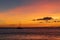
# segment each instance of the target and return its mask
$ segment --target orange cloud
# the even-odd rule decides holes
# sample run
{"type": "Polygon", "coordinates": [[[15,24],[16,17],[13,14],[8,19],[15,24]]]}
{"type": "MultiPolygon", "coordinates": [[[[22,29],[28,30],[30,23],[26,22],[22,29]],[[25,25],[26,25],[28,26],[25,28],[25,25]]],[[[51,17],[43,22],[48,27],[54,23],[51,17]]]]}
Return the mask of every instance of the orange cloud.
{"type": "MultiPolygon", "coordinates": [[[[43,24],[40,24],[36,22],[33,22],[31,20],[36,18],[41,18],[42,17],[50,16],[55,18],[60,17],[59,15],[60,15],[60,14],[59,14],[60,12],[58,12],[60,7],[59,5],[60,3],[56,3],[55,1],[54,3],[42,3],[42,2],[41,3],[35,3],[31,5],[26,5],[26,6],[19,6],[13,9],[11,9],[5,12],[2,12],[0,13],[0,19],[4,20],[6,24],[18,24],[21,23],[22,25],[27,24],[28,26],[30,26],[30,24],[33,26],[32,24],[34,24],[35,26],[38,26],[39,25],[39,26],[46,25],[46,24],[43,23],[43,24]],[[55,12],[57,10],[57,12],[55,12]],[[37,25],[35,25],[37,23],[37,25]],[[56,17],[56,16],[58,16],[56,17]],[[29,25],[28,24],[29,24],[29,25]]],[[[52,25],[52,24],[47,24],[47,25],[52,25]]],[[[60,23],[59,23],[60,24],[60,23]]]]}

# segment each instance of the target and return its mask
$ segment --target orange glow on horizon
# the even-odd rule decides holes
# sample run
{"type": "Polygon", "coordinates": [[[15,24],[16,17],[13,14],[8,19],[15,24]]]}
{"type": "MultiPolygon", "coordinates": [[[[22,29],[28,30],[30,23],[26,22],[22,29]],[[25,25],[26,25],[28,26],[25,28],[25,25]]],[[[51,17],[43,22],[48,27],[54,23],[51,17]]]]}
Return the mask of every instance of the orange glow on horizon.
{"type": "Polygon", "coordinates": [[[2,23],[0,23],[1,24],[22,24],[23,27],[28,26],[32,26],[30,27],[35,26],[47,26],[45,25],[50,26],[60,26],[60,23],[56,22],[58,23],[42,23],[31,21],[34,19],[45,17],[53,17],[55,19],[59,19],[60,21],[60,14],[59,10],[60,6],[59,3],[47,3],[49,4],[45,3],[40,3],[42,4],[38,3],[34,3],[36,4],[33,4],[21,7],[22,6],[15,7],[17,8],[11,9],[9,10],[4,12],[0,12],[1,13],[0,16],[0,20],[2,20],[2,23]],[[58,25],[55,25],[56,24],[58,25]]]}

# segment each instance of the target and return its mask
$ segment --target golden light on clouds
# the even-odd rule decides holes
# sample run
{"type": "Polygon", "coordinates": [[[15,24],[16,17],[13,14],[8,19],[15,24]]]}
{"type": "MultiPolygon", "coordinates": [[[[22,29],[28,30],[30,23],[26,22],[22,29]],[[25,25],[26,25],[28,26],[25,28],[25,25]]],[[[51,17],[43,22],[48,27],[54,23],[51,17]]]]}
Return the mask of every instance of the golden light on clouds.
{"type": "Polygon", "coordinates": [[[36,21],[37,22],[33,22],[32,19],[35,19],[45,17],[49,17],[49,16],[54,18],[55,19],[59,19],[60,21],[60,3],[58,2],[46,2],[42,1],[44,2],[38,2],[27,5],[23,6],[18,6],[16,7],[3,12],[0,12],[0,19],[4,21],[4,24],[22,24],[23,28],[26,24],[26,26],[46,26],[44,25],[53,26],[58,26],[59,25],[60,26],[59,24],[60,24],[60,23],[44,23],[40,23],[36,21]],[[54,24],[58,24],[56,25],[54,24]]]}

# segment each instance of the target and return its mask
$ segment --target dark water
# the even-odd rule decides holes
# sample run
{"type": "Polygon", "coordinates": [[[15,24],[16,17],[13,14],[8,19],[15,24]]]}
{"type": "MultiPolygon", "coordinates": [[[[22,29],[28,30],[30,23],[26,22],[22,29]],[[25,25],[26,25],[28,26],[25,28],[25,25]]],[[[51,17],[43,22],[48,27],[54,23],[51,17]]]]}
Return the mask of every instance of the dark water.
{"type": "Polygon", "coordinates": [[[45,29],[41,28],[43,29],[0,29],[0,40],[60,40],[60,28],[57,28],[53,29],[55,28],[51,29],[45,29]]]}

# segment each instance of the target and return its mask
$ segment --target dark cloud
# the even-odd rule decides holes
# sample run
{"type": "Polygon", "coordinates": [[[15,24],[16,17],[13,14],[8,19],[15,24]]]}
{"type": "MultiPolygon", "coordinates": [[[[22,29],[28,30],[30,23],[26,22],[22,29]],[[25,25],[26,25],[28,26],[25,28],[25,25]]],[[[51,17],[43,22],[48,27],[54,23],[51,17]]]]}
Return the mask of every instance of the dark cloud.
{"type": "MultiPolygon", "coordinates": [[[[34,19],[31,21],[39,21],[43,20],[50,23],[49,20],[55,20],[51,17],[44,17],[42,18],[34,19]]],[[[44,22],[40,22],[38,23],[42,23],[44,22]]]]}
{"type": "Polygon", "coordinates": [[[18,6],[24,6],[32,4],[36,2],[37,2],[39,1],[31,0],[0,0],[0,11],[3,11],[14,8],[18,6]]]}
{"type": "MultiPolygon", "coordinates": [[[[44,17],[42,18],[34,19],[31,21],[38,21],[45,20],[43,21],[49,22],[49,20],[52,20],[52,22],[60,22],[60,20],[58,18],[57,20],[51,17],[44,17]]],[[[43,22],[38,22],[41,23],[43,22]]]]}
{"type": "Polygon", "coordinates": [[[4,11],[10,9],[11,9],[17,6],[24,6],[29,5],[35,3],[39,3],[40,5],[40,1],[42,3],[48,3],[46,2],[50,3],[49,2],[51,3],[56,2],[60,2],[59,0],[0,0],[0,11],[4,11]]]}
{"type": "Polygon", "coordinates": [[[37,21],[42,20],[52,20],[54,18],[50,17],[44,17],[42,18],[36,19],[37,21]]]}
{"type": "Polygon", "coordinates": [[[3,11],[14,8],[17,6],[21,5],[21,2],[18,0],[0,0],[0,11],[3,11]]]}

